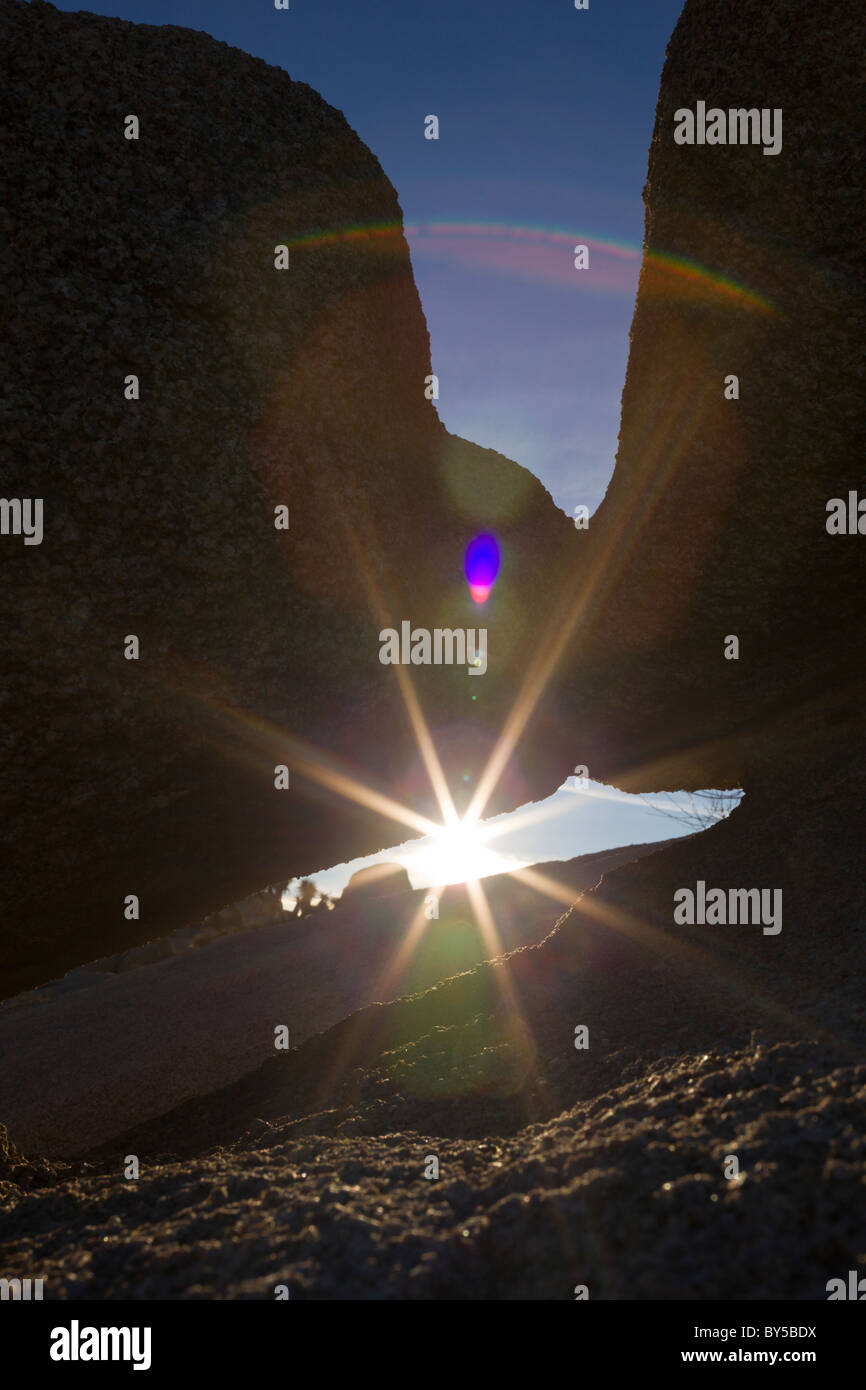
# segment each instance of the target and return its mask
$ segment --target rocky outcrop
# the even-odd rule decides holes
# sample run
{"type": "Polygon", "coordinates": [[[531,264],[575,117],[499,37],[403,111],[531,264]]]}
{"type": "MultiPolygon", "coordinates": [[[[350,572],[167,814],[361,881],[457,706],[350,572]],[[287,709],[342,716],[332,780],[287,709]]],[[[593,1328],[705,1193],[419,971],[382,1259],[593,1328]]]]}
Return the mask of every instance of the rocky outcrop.
{"type": "Polygon", "coordinates": [[[606,496],[584,536],[573,589],[552,622],[573,622],[576,636],[568,673],[575,727],[581,730],[580,759],[592,774],[631,789],[690,786],[770,787],[793,769],[848,758],[863,747],[864,671],[862,631],[866,538],[827,534],[827,502],[857,488],[864,498],[866,287],[863,80],[857,57],[866,43],[866,12],[856,2],[834,6],[832,20],[809,0],[769,6],[762,0],[687,0],[667,51],[649,160],[644,258],[633,325],[616,468],[606,496]],[[771,156],[755,145],[675,144],[675,111],[709,107],[782,109],[782,150],[771,156]],[[739,636],[739,661],[723,657],[727,636],[739,636]],[[739,400],[725,399],[726,376],[739,377],[739,400]]]}
{"type": "MultiPolygon", "coordinates": [[[[482,618],[489,630],[489,669],[479,681],[453,666],[412,668],[412,681],[455,785],[469,793],[525,674],[536,620],[530,596],[552,581],[574,530],[526,469],[447,434],[425,394],[430,350],[393,187],[341,114],[300,81],[205,35],[1,0],[6,76],[2,122],[8,194],[2,224],[10,313],[3,339],[4,418],[0,496],[44,499],[43,543],[2,535],[2,959],[0,995],[50,977],[81,961],[131,947],[275,881],[378,850],[407,834],[407,826],[323,783],[337,772],[439,818],[394,671],[378,662],[381,626],[465,627],[480,621],[461,572],[467,540],[494,525],[502,543],[503,574],[482,618]],[[289,766],[290,790],[276,790],[274,768],[289,766]],[[275,247],[288,247],[289,269],[275,269],[275,247]],[[276,507],[288,507],[289,530],[276,529],[276,507]],[[124,916],[130,894],[140,898],[139,919],[124,916]],[[126,659],[130,635],[139,639],[139,659],[126,659]]],[[[547,720],[526,741],[492,804],[502,809],[555,789],[574,763],[547,720]]]]}
{"type": "MultiPolygon", "coordinates": [[[[484,890],[496,923],[496,944],[481,930],[463,885],[443,889],[436,919],[424,919],[426,890],[391,891],[387,897],[343,894],[333,911],[256,927],[214,941],[176,932],[113,960],[93,962],[45,988],[20,994],[0,1007],[0,1111],[18,1143],[29,1152],[60,1156],[85,1151],[188,1100],[249,1077],[254,1090],[257,1069],[275,1055],[275,1026],[286,1025],[292,1049],[364,1007],[421,991],[496,954],[540,941],[563,910],[561,904],[505,875],[485,879],[484,890]],[[51,1075],[51,1085],[32,1085],[33,1078],[51,1075]]],[[[561,885],[561,903],[570,902],[613,867],[656,849],[644,845],[616,849],[541,868],[561,885]]]]}
{"type": "Polygon", "coordinates": [[[355,901],[388,896],[396,892],[404,892],[412,889],[407,869],[398,863],[387,862],[369,866],[355,872],[348,880],[340,901],[355,901]]]}

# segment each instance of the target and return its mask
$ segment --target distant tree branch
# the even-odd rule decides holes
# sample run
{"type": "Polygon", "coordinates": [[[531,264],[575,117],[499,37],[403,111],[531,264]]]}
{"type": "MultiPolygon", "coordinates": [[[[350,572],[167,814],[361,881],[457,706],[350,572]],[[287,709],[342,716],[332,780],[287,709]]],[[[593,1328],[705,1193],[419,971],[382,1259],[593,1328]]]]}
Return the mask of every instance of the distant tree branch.
{"type": "Polygon", "coordinates": [[[640,798],[648,809],[654,813],[679,822],[696,831],[705,830],[725,818],[735,809],[742,797],[742,789],[732,789],[691,792],[686,794],[686,800],[675,800],[672,793],[666,793],[667,801],[660,803],[649,800],[647,795],[642,794],[640,798]]]}

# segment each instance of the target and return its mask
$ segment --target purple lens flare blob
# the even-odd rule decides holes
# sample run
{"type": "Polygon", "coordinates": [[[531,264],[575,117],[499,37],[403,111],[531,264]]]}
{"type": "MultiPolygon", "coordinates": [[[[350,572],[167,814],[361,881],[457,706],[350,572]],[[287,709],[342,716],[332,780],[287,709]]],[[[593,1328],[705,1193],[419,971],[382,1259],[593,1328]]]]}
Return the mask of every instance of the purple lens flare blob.
{"type": "Polygon", "coordinates": [[[500,566],[500,555],[499,546],[494,536],[485,533],[475,537],[467,547],[464,566],[465,573],[471,596],[476,604],[483,604],[488,598],[496,580],[500,566]]]}

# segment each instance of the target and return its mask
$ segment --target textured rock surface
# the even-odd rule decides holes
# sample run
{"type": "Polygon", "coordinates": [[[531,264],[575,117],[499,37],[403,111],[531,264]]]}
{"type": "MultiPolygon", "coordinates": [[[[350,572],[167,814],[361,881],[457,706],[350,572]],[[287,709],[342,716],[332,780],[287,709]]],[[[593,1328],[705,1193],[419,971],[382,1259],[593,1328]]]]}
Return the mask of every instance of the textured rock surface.
{"type": "Polygon", "coordinates": [[[359,1125],[337,1111],[297,1124],[262,1124],[230,1149],[209,1154],[195,1163],[144,1164],[139,1182],[125,1182],[120,1163],[17,1165],[0,1188],[0,1250],[7,1275],[44,1272],[46,1299],[273,1298],[275,1284],[288,1283],[292,1298],[573,1299],[576,1283],[588,1284],[591,1299],[825,1299],[827,1281],[855,1267],[863,1236],[857,1213],[862,1201],[866,1074],[817,1044],[755,1045],[737,1050],[654,1059],[612,1088],[514,1136],[489,1135],[479,1142],[425,1131],[383,1133],[380,1105],[371,1091],[359,1125]],[[722,1177],[725,1156],[734,1150],[742,1156],[741,1181],[722,1177]],[[440,1180],[422,1176],[429,1153],[439,1157],[440,1180]]]}
{"type": "MultiPolygon", "coordinates": [[[[413,679],[432,729],[448,728],[451,782],[469,790],[524,675],[536,617],[527,598],[548,581],[575,533],[538,481],[515,463],[446,434],[424,392],[430,349],[392,186],[342,116],[302,82],[205,35],[2,1],[5,285],[12,303],[3,342],[4,407],[0,496],[45,498],[45,535],[41,547],[3,536],[2,995],[95,956],[124,949],[278,879],[375,851],[405,835],[407,829],[322,788],[310,774],[321,757],[422,811],[436,810],[393,672],[379,663],[378,631],[384,624],[463,627],[479,621],[461,574],[465,544],[492,524],[503,541],[503,576],[486,610],[490,666],[481,680],[456,667],[413,668],[413,679]],[[125,921],[121,904],[129,892],[141,897],[141,921],[125,921]],[[292,790],[276,793],[273,768],[290,765],[292,790]],[[140,661],[123,659],[126,634],[140,637],[140,661]],[[274,270],[275,245],[290,246],[290,270],[274,270]],[[276,505],[290,507],[290,531],[274,530],[276,505]],[[140,400],[123,398],[127,374],[140,376],[140,400]],[[125,115],[139,116],[140,140],[124,139],[125,115]]],[[[541,722],[500,789],[500,810],[554,790],[574,765],[569,751],[541,722]]]]}
{"type": "MultiPolygon", "coordinates": [[[[392,893],[386,900],[341,899],[334,911],[247,932],[199,948],[171,935],[127,954],[134,959],[116,975],[103,973],[97,961],[44,989],[25,993],[0,1006],[0,1113],[21,1147],[51,1156],[83,1152],[194,1097],[235,1082],[274,1056],[274,1026],[287,1025],[293,1048],[362,1007],[426,989],[453,974],[473,967],[491,954],[491,944],[478,925],[463,887],[443,892],[436,921],[425,922],[425,890],[392,893]],[[414,945],[401,964],[396,960],[407,939],[414,945]],[[33,1077],[51,1076],[51,1086],[33,1086],[33,1077]],[[174,944],[176,951],[160,958],[159,949],[174,944]]],[[[563,910],[543,894],[506,878],[494,877],[483,884],[498,930],[495,954],[540,941],[563,910]]],[[[637,845],[538,868],[562,885],[562,898],[569,902],[613,868],[655,848],[637,845]]]]}
{"type": "Polygon", "coordinates": [[[770,1042],[824,1038],[857,1063],[864,1058],[866,949],[856,872],[866,794],[863,782],[834,797],[827,786],[801,812],[801,828],[790,843],[783,881],[783,928],[777,936],[764,936],[761,925],[681,926],[673,923],[674,892],[701,877],[710,885],[777,883],[776,817],[745,800],[727,821],[693,839],[678,842],[609,873],[597,888],[583,895],[543,941],[455,976],[420,994],[361,1010],[336,1026],[218,1092],[191,1101],[128,1137],[129,1152],[193,1154],[231,1141],[258,1117],[303,1119],[337,1107],[351,1112],[373,1094],[380,1103],[365,1119],[395,1133],[414,1129],[463,1136],[515,1131],[530,1118],[543,1119],[620,1081],[626,1067],[656,1056],[746,1044],[755,1033],[770,1042]],[[822,878],[827,840],[834,842],[840,880],[822,878]],[[589,1049],[581,1053],[573,1047],[576,1024],[589,1028],[589,1049]]]}
{"type": "Polygon", "coordinates": [[[823,1299],[827,1280],[862,1264],[861,1228],[864,1098],[861,898],[856,886],[860,822],[846,817],[846,807],[863,808],[863,784],[819,790],[788,849],[792,911],[780,936],[766,939],[757,927],[672,927],[672,890],[700,872],[713,882],[761,882],[779,866],[773,846],[779,812],[757,812],[747,798],[724,824],[615,871],[573,908],[543,942],[457,976],[420,995],[365,1010],[231,1085],[130,1132],[84,1166],[63,1167],[52,1193],[12,1207],[0,1226],[4,1261],[13,1269],[48,1260],[58,1295],[99,1297],[116,1278],[129,1296],[271,1297],[277,1269],[300,1297],[570,1297],[575,1282],[588,1282],[593,1298],[823,1299]],[[130,1200],[120,1173],[127,1152],[144,1156],[149,1196],[130,1200]],[[53,1242],[57,1220],[74,1205],[84,1225],[62,1249],[53,1242]],[[820,877],[827,841],[835,842],[842,883],[820,877]],[[433,1152],[443,1167],[439,1184],[425,1182],[422,1165],[433,1152]],[[736,1153],[744,1178],[727,1182],[722,1162],[736,1153]],[[589,1026],[589,1050],[572,1046],[576,1022],[589,1026]],[[103,1254],[108,1230],[117,1229],[118,1256],[103,1254]],[[244,1238],[242,1265],[230,1252],[244,1238]]]}
{"type": "Polygon", "coordinates": [[[586,534],[573,597],[579,646],[569,674],[583,761],[593,774],[628,787],[766,785],[794,762],[822,762],[863,747],[864,669],[862,623],[866,546],[861,536],[830,537],[825,530],[827,501],[863,486],[866,366],[866,278],[864,81],[860,56],[866,46],[866,9],[852,0],[826,11],[806,0],[767,5],[764,0],[687,0],[669,45],[661,85],[646,187],[646,250],[633,323],[616,469],[606,496],[586,534]],[[674,111],[708,106],[783,108],[783,151],[768,157],[756,146],[679,146],[674,143],[674,111]],[[740,377],[740,400],[724,399],[724,380],[730,372],[740,377]],[[740,661],[722,658],[727,634],[740,636],[740,661]]]}

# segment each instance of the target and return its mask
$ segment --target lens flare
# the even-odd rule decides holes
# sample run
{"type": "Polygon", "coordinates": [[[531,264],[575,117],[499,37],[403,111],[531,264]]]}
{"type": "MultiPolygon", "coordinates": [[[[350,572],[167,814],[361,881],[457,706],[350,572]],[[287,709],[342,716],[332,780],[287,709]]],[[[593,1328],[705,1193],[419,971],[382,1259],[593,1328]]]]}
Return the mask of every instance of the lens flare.
{"type": "Polygon", "coordinates": [[[471,596],[476,604],[483,604],[489,596],[497,577],[500,565],[500,551],[496,540],[491,534],[481,534],[473,539],[467,547],[465,559],[465,573],[471,596]]]}

